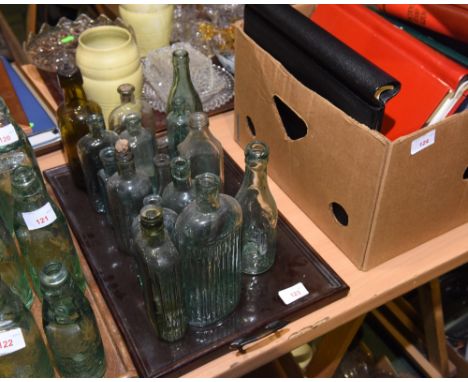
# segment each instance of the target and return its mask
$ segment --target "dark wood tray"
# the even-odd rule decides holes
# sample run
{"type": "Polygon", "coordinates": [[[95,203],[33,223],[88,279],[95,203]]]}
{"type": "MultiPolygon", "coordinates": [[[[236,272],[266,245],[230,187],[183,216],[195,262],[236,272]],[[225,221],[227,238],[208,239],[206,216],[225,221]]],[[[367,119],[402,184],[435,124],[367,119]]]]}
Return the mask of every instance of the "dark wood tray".
{"type": "MultiPolygon", "coordinates": [[[[203,361],[228,351],[228,345],[234,340],[252,333],[273,321],[295,317],[308,313],[345,296],[348,292],[349,288],[340,278],[303,239],[281,215],[278,222],[277,253],[275,264],[271,270],[259,276],[243,276],[243,286],[240,304],[232,314],[218,327],[202,332],[194,332],[189,329],[185,337],[180,341],[173,344],[166,343],[158,339],[146,315],[142,293],[134,273],[135,265],[133,258],[125,255],[117,250],[112,230],[107,226],[104,217],[93,212],[85,193],[74,186],[67,166],[61,166],[44,172],[46,179],[50,183],[87,260],[104,297],[126,341],[130,354],[141,377],[155,377],[169,374],[176,375],[182,370],[186,371],[203,361]],[[310,293],[306,296],[287,306],[282,303],[277,292],[293,285],[301,281],[310,293]]],[[[226,155],[225,164],[225,192],[234,196],[241,183],[243,173],[234,161],[226,155]]]]}

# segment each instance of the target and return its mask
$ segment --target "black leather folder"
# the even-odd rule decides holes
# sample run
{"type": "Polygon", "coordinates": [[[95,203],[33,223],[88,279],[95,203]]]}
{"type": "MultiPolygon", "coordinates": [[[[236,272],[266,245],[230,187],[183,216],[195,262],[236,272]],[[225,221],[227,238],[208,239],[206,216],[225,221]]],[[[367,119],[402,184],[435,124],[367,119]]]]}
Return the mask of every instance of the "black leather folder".
{"type": "Polygon", "coordinates": [[[296,78],[303,84],[323,97],[355,119],[373,129],[380,130],[386,102],[398,93],[401,85],[397,80],[363,57],[289,5],[246,5],[244,17],[244,32],[262,48],[277,60],[296,78]]]}

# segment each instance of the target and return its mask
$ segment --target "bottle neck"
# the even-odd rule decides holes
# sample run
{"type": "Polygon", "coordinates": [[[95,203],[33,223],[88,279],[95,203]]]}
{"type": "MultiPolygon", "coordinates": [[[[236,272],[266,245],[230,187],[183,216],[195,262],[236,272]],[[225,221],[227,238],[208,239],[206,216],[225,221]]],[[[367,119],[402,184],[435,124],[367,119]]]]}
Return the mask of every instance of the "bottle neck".
{"type": "Polygon", "coordinates": [[[126,94],[121,94],[120,98],[121,104],[125,104],[130,103],[134,104],[135,102],[135,97],[133,93],[124,93],[126,94]]]}
{"type": "Polygon", "coordinates": [[[22,190],[14,192],[15,204],[15,209],[19,211],[27,211],[40,208],[46,204],[48,200],[44,193],[38,184],[35,189],[31,190],[31,189],[25,190],[27,191],[22,190]]]}
{"type": "Polygon", "coordinates": [[[123,179],[127,179],[127,180],[131,178],[135,175],[136,171],[134,162],[133,157],[128,156],[124,156],[124,157],[117,158],[117,169],[119,174],[123,179]]]}
{"type": "Polygon", "coordinates": [[[164,242],[165,241],[165,237],[164,226],[161,224],[160,226],[156,226],[148,227],[142,224],[141,226],[142,238],[147,242],[150,247],[157,247],[161,246],[164,242]]]}
{"type": "Polygon", "coordinates": [[[188,176],[184,178],[174,177],[173,175],[172,179],[174,186],[175,189],[179,191],[186,191],[190,190],[191,186],[192,185],[190,176],[188,176]]]}
{"type": "Polygon", "coordinates": [[[256,188],[263,188],[267,186],[267,160],[250,160],[252,161],[247,161],[246,165],[244,178],[243,183],[244,186],[253,186],[256,188]]]}
{"type": "Polygon", "coordinates": [[[90,133],[93,138],[98,139],[103,139],[104,135],[104,129],[100,126],[96,125],[92,125],[90,128],[90,133]]]}
{"type": "Polygon", "coordinates": [[[191,79],[188,60],[186,60],[180,59],[176,61],[176,65],[174,65],[175,73],[174,78],[177,83],[187,84],[187,85],[191,83],[191,79]]]}
{"type": "Polygon", "coordinates": [[[69,86],[65,86],[63,89],[64,94],[65,102],[69,102],[73,100],[82,100],[86,101],[87,99],[85,92],[82,86],[83,85],[71,85],[69,86]]]}
{"type": "Polygon", "coordinates": [[[219,185],[216,186],[212,184],[201,184],[201,182],[197,182],[196,202],[198,207],[201,212],[212,212],[217,210],[220,206],[220,202],[219,185]]]}
{"type": "Polygon", "coordinates": [[[117,170],[117,166],[115,160],[110,160],[108,161],[103,161],[102,163],[104,171],[107,176],[112,176],[117,170]]]}

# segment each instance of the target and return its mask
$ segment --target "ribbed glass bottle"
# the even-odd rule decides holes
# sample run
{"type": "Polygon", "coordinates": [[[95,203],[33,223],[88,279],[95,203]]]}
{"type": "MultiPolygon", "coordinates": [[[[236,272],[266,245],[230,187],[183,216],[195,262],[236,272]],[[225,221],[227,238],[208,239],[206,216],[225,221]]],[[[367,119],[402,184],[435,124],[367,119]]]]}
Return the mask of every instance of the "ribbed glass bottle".
{"type": "Polygon", "coordinates": [[[190,128],[189,133],[183,142],[178,145],[179,155],[191,161],[191,174],[193,178],[206,172],[210,172],[219,176],[223,185],[224,179],[224,155],[222,145],[211,133],[209,129],[209,121],[206,113],[198,112],[190,114],[189,126],[190,128]]]}
{"type": "Polygon", "coordinates": [[[173,70],[173,80],[171,88],[169,92],[166,108],[166,116],[173,110],[174,104],[174,99],[178,97],[182,98],[184,101],[186,110],[190,112],[203,111],[203,106],[200,98],[192,83],[189,67],[189,55],[187,51],[183,49],[175,49],[172,56],[173,70]]]}
{"type": "Polygon", "coordinates": [[[169,153],[172,158],[178,155],[177,147],[185,138],[188,135],[189,129],[188,125],[189,123],[190,112],[185,109],[185,100],[181,97],[175,97],[173,104],[173,108],[171,112],[166,116],[166,123],[167,133],[169,148],[169,153]]]}
{"type": "Polygon", "coordinates": [[[162,195],[162,205],[173,210],[178,214],[180,214],[186,206],[190,204],[195,198],[195,185],[191,182],[190,161],[182,157],[176,157],[171,160],[171,170],[172,182],[166,186],[162,195]]]}
{"type": "Polygon", "coordinates": [[[159,337],[166,341],[172,342],[182,338],[186,330],[187,320],[184,309],[182,286],[181,259],[179,254],[164,227],[163,220],[163,212],[161,207],[150,204],[143,207],[140,213],[140,222],[141,228],[135,240],[136,247],[142,269],[145,287],[150,289],[146,297],[152,300],[146,302],[154,307],[154,319],[159,337]]]}
{"type": "Polygon", "coordinates": [[[242,184],[236,196],[237,200],[242,207],[243,215],[242,242],[242,271],[247,274],[256,275],[264,272],[271,268],[275,261],[278,212],[275,201],[268,186],[267,169],[269,154],[269,149],[267,145],[260,141],[253,141],[248,144],[245,149],[245,172],[242,184]]]}
{"type": "Polygon", "coordinates": [[[165,188],[171,181],[170,157],[169,155],[165,154],[156,154],[153,160],[154,165],[156,170],[157,183],[157,187],[155,192],[161,196],[165,188]]]}
{"type": "Polygon", "coordinates": [[[183,283],[186,307],[190,325],[194,327],[204,327],[214,323],[223,318],[233,311],[239,302],[241,287],[241,243],[240,239],[242,223],[242,211],[240,206],[234,198],[224,194],[220,194],[220,182],[219,177],[211,173],[206,173],[195,177],[196,191],[196,199],[180,214],[176,224],[175,234],[177,241],[177,247],[182,257],[183,283]]]}
{"type": "Polygon", "coordinates": [[[58,69],[57,73],[60,85],[63,88],[64,100],[57,110],[57,118],[58,124],[61,134],[61,138],[66,159],[72,175],[73,180],[76,186],[83,189],[86,188],[83,174],[78,156],[77,143],[79,139],[88,133],[88,128],[86,122],[87,116],[93,113],[102,114],[100,106],[93,101],[88,100],[83,88],[83,80],[80,72],[77,66],[69,64],[65,64],[58,69]]]}
{"type": "Polygon", "coordinates": [[[112,226],[112,222],[107,191],[107,185],[109,178],[117,172],[117,167],[115,155],[115,147],[106,147],[99,152],[99,156],[102,166],[97,175],[99,188],[99,192],[104,203],[104,208],[106,212],[106,220],[108,224],[112,226]]]}
{"type": "Polygon", "coordinates": [[[0,279],[0,336],[2,344],[0,351],[0,378],[54,378],[54,371],[39,330],[31,313],[21,302],[17,296],[12,293],[4,283],[0,279]],[[9,345],[6,348],[3,344],[9,345]]]}
{"type": "Polygon", "coordinates": [[[118,138],[117,134],[111,131],[106,131],[102,114],[90,114],[87,118],[87,123],[90,132],[78,140],[77,146],[78,153],[85,180],[88,197],[94,210],[99,213],[106,213],[105,202],[102,195],[99,191],[98,171],[102,169],[103,166],[99,156],[100,151],[105,148],[114,146],[118,138]]]}
{"type": "Polygon", "coordinates": [[[34,171],[28,167],[19,167],[14,171],[12,179],[15,212],[14,225],[16,236],[23,256],[26,262],[28,270],[32,280],[35,292],[41,297],[39,275],[45,264],[51,261],[59,261],[64,263],[67,269],[81,289],[85,289],[86,283],[82,273],[77,254],[65,219],[61,211],[52,200],[40,183],[34,171]]]}
{"type": "Polygon", "coordinates": [[[42,321],[45,334],[59,372],[62,377],[71,378],[95,378],[104,376],[106,366],[103,345],[94,314],[88,301],[69,275],[64,265],[58,262],[52,262],[45,265],[40,275],[41,288],[43,296],[42,313],[42,321]]]}

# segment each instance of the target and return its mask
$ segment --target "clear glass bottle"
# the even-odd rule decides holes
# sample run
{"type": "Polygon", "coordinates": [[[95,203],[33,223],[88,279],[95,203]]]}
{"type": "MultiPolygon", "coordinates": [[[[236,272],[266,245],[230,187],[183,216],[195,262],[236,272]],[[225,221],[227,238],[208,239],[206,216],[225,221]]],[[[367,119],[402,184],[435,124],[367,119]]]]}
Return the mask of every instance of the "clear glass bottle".
{"type": "Polygon", "coordinates": [[[175,97],[173,104],[173,108],[171,112],[166,116],[166,122],[167,134],[169,146],[169,153],[172,158],[178,155],[177,147],[185,138],[188,134],[189,130],[189,122],[190,112],[185,109],[185,103],[183,97],[175,97]]]}
{"type": "Polygon", "coordinates": [[[28,309],[31,307],[34,298],[24,270],[20,260],[16,245],[13,238],[4,223],[2,218],[0,216],[0,277],[21,300],[28,309]]]}
{"type": "Polygon", "coordinates": [[[243,214],[242,243],[242,271],[247,274],[256,275],[264,272],[271,268],[275,261],[278,211],[275,201],[268,186],[267,169],[269,154],[269,149],[267,145],[260,141],[252,141],[245,147],[245,172],[243,181],[237,194],[236,198],[242,208],[243,214]]]}
{"type": "Polygon", "coordinates": [[[104,203],[104,207],[106,214],[106,220],[108,224],[112,226],[112,221],[111,217],[107,191],[107,185],[109,178],[117,172],[117,167],[115,155],[115,147],[106,147],[99,151],[99,156],[102,166],[102,167],[97,173],[99,189],[99,192],[104,203]]]}
{"type": "Polygon", "coordinates": [[[154,137],[149,132],[142,128],[140,115],[134,113],[127,116],[125,122],[126,130],[120,134],[120,139],[125,139],[129,142],[129,146],[133,154],[136,170],[139,174],[146,176],[150,179],[154,191],[156,191],[158,187],[156,171],[152,159],[155,154],[155,144],[154,137]]]}
{"type": "Polygon", "coordinates": [[[106,147],[112,147],[118,139],[117,134],[111,131],[106,131],[103,116],[100,114],[90,114],[87,118],[87,123],[90,132],[78,140],[77,146],[78,153],[85,180],[89,200],[94,210],[99,213],[105,213],[105,203],[102,195],[99,191],[98,171],[102,169],[102,163],[99,157],[100,151],[106,147]]]}
{"type": "Polygon", "coordinates": [[[106,367],[103,345],[95,317],[89,302],[68,274],[64,265],[59,262],[52,262],[45,265],[40,275],[41,288],[43,296],[42,313],[42,322],[45,333],[58,370],[61,376],[67,378],[98,378],[104,375],[106,367]]]}
{"type": "Polygon", "coordinates": [[[35,172],[31,168],[20,166],[13,172],[12,181],[15,214],[14,221],[14,226],[17,239],[31,277],[36,294],[41,298],[39,276],[40,272],[49,261],[59,261],[64,263],[68,270],[83,291],[86,285],[75,249],[65,218],[60,210],[42,187],[35,172]]]}
{"type": "Polygon", "coordinates": [[[163,220],[163,211],[161,207],[150,204],[143,207],[140,213],[140,222],[141,228],[135,240],[137,254],[140,258],[145,287],[150,289],[147,295],[154,304],[154,319],[159,337],[164,341],[172,342],[182,338],[186,330],[187,320],[184,309],[182,286],[181,259],[179,254],[164,227],[163,220]]]}
{"type": "Polygon", "coordinates": [[[54,371],[47,350],[32,314],[21,302],[17,296],[11,292],[5,284],[0,279],[0,338],[10,346],[0,348],[0,378],[54,378],[54,371]]]}
{"type": "Polygon", "coordinates": [[[110,210],[117,246],[120,250],[130,254],[132,253],[133,238],[132,233],[132,223],[134,219],[139,213],[143,205],[143,198],[152,192],[152,187],[149,178],[136,172],[133,155],[129,148],[128,141],[120,138],[115,145],[117,166],[117,173],[110,177],[107,184],[107,188],[110,210]]]}
{"type": "Polygon", "coordinates": [[[102,114],[100,106],[93,101],[88,100],[83,88],[83,80],[80,72],[77,66],[68,63],[63,65],[58,69],[57,73],[60,85],[63,89],[64,99],[63,103],[57,108],[57,118],[58,124],[61,134],[61,138],[66,159],[72,175],[73,180],[76,186],[83,189],[86,188],[85,182],[78,155],[77,147],[77,143],[79,139],[88,133],[88,127],[86,123],[87,116],[93,113],[98,114],[102,114]]]}
{"type": "Polygon", "coordinates": [[[157,183],[157,187],[155,191],[157,194],[162,195],[163,191],[167,185],[171,182],[170,156],[166,154],[156,154],[153,160],[156,171],[157,183]]]}
{"type": "Polygon", "coordinates": [[[174,106],[174,99],[178,97],[183,98],[186,110],[190,112],[203,111],[203,108],[201,100],[193,85],[190,74],[189,65],[189,55],[187,51],[183,49],[175,49],[172,56],[173,70],[173,82],[169,94],[166,107],[166,115],[169,115],[174,106]]]}
{"type": "Polygon", "coordinates": [[[180,156],[190,160],[192,177],[194,178],[198,175],[206,172],[210,172],[219,176],[223,185],[224,179],[224,155],[222,145],[211,133],[209,129],[209,122],[207,113],[197,112],[190,115],[189,126],[190,128],[189,133],[183,142],[178,145],[178,149],[180,156]]]}
{"type": "Polygon", "coordinates": [[[242,224],[242,211],[238,202],[233,198],[224,194],[220,194],[220,178],[213,173],[205,173],[195,177],[196,193],[196,199],[180,214],[176,223],[175,234],[177,241],[177,247],[182,257],[183,287],[185,298],[185,303],[190,325],[194,327],[202,327],[212,324],[226,316],[235,309],[239,301],[241,288],[241,243],[240,239],[242,224]]]}
{"type": "Polygon", "coordinates": [[[171,160],[171,170],[172,182],[166,186],[162,194],[162,205],[173,210],[178,214],[180,214],[186,206],[192,202],[195,198],[195,186],[192,184],[190,168],[190,161],[182,157],[176,157],[171,160]]]}
{"type": "Polygon", "coordinates": [[[169,152],[169,143],[167,135],[167,133],[156,138],[156,144],[157,150],[155,151],[159,154],[165,154],[170,155],[169,152]]]}

